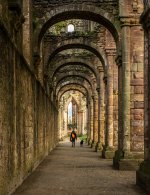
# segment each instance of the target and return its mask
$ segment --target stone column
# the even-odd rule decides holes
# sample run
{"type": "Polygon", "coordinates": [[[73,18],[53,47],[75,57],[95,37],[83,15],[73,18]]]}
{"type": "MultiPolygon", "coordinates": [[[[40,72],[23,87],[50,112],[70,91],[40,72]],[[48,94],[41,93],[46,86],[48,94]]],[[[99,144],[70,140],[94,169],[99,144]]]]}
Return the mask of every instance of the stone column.
{"type": "Polygon", "coordinates": [[[143,110],[141,102],[143,98],[143,94],[137,94],[137,89],[140,89],[142,85],[142,79],[136,78],[142,75],[142,52],[143,54],[142,45],[142,35],[138,21],[134,20],[134,26],[132,19],[127,17],[122,17],[121,20],[122,24],[121,29],[122,41],[121,39],[122,57],[122,61],[120,66],[119,64],[119,90],[122,90],[119,93],[119,131],[118,133],[119,137],[118,150],[115,152],[114,163],[115,168],[121,169],[132,170],[136,170],[143,156],[142,151],[142,133],[143,129],[142,124],[142,118],[137,120],[137,117],[139,117],[139,111],[142,115],[143,110]]]}
{"type": "Polygon", "coordinates": [[[120,169],[120,159],[123,157],[124,153],[129,152],[130,150],[130,62],[131,55],[130,57],[130,22],[125,18],[123,18],[122,21],[122,30],[121,28],[122,38],[121,46],[122,50],[122,65],[119,69],[119,79],[121,79],[121,82],[119,80],[119,90],[121,90],[121,93],[118,94],[122,96],[118,99],[121,100],[119,105],[121,108],[119,107],[119,114],[121,118],[120,119],[119,124],[121,127],[119,126],[119,131],[118,135],[119,135],[118,141],[119,139],[118,150],[115,154],[114,161],[114,165],[115,167],[120,169]]]}
{"type": "MultiPolygon", "coordinates": [[[[31,67],[32,65],[32,51],[33,53],[32,46],[32,39],[29,37],[32,37],[32,12],[31,1],[29,0],[25,0],[27,1],[23,1],[23,14],[25,18],[25,21],[23,25],[23,54],[27,62],[31,67]]],[[[33,69],[33,67],[30,68],[33,69]]]]}
{"type": "Polygon", "coordinates": [[[144,88],[145,86],[144,93],[145,93],[144,100],[144,106],[145,110],[144,115],[144,155],[144,160],[140,165],[140,167],[136,174],[136,183],[142,187],[150,194],[150,107],[149,101],[150,103],[150,67],[150,46],[149,48],[150,42],[150,18],[150,2],[146,4],[146,0],[145,3],[145,8],[146,8],[141,17],[141,22],[143,25],[145,38],[144,43],[145,43],[144,48],[145,52],[144,50],[145,57],[144,55],[144,88]]]}
{"type": "Polygon", "coordinates": [[[78,133],[81,134],[82,134],[82,133],[83,129],[82,131],[83,127],[83,111],[81,109],[78,113],[78,133]]]}
{"type": "Polygon", "coordinates": [[[98,141],[98,95],[96,94],[94,94],[93,99],[93,134],[92,147],[96,147],[95,146],[98,141]]]}
{"type": "Polygon", "coordinates": [[[123,120],[122,118],[123,128],[123,150],[126,151],[130,151],[130,62],[131,55],[130,57],[130,27],[128,22],[125,22],[123,26],[122,27],[122,81],[123,79],[122,86],[122,93],[123,91],[122,98],[122,112],[123,120]]]}
{"type": "Polygon", "coordinates": [[[90,136],[89,145],[91,145],[92,147],[93,135],[93,100],[91,97],[90,104],[90,136]]]}
{"type": "Polygon", "coordinates": [[[97,88],[98,96],[98,142],[96,143],[95,150],[96,152],[100,150],[101,150],[100,139],[100,90],[101,89],[97,88]]]}
{"type": "Polygon", "coordinates": [[[90,101],[87,100],[87,139],[88,145],[91,138],[91,129],[90,124],[91,116],[90,105],[90,101]]]}
{"type": "Polygon", "coordinates": [[[67,110],[64,109],[63,114],[63,128],[64,132],[66,132],[66,134],[69,132],[67,131],[68,129],[67,125],[68,125],[67,110]]]}
{"type": "Polygon", "coordinates": [[[60,103],[59,108],[59,114],[58,118],[59,116],[58,124],[59,134],[59,138],[60,140],[63,139],[63,107],[62,103],[60,103]]]}
{"type": "Polygon", "coordinates": [[[105,107],[104,109],[104,94],[105,92],[104,87],[104,83],[103,79],[104,77],[104,73],[102,70],[100,73],[100,89],[98,91],[98,99],[99,103],[97,104],[99,104],[98,109],[98,141],[96,151],[102,151],[102,145],[104,145],[104,121],[105,123],[104,111],[105,107]]]}
{"type": "Polygon", "coordinates": [[[114,132],[113,131],[113,78],[114,54],[115,54],[114,50],[108,50],[110,51],[106,51],[108,60],[107,71],[107,86],[106,91],[107,89],[107,94],[106,101],[107,99],[106,106],[106,129],[105,142],[105,146],[104,146],[102,154],[103,158],[113,158],[114,154],[113,137],[114,132]]]}
{"type": "Polygon", "coordinates": [[[114,143],[114,147],[117,148],[118,146],[118,67],[115,62],[114,66],[113,75],[113,119],[114,135],[114,140],[113,138],[114,143]]]}

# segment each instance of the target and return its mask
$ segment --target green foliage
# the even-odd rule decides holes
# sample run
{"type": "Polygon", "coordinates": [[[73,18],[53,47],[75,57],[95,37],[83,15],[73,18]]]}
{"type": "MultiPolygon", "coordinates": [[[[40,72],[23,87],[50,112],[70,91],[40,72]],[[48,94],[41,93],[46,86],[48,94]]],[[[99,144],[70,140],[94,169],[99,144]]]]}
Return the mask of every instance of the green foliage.
{"type": "Polygon", "coordinates": [[[70,124],[66,125],[68,126],[68,129],[73,129],[77,128],[77,124],[75,122],[74,124],[70,124]]]}
{"type": "Polygon", "coordinates": [[[63,28],[66,28],[66,23],[67,22],[63,21],[61,22],[60,22],[55,25],[55,29],[57,34],[61,34],[60,33],[63,28]]]}
{"type": "Polygon", "coordinates": [[[79,139],[84,141],[85,143],[87,140],[87,134],[82,135],[84,134],[78,134],[77,136],[79,139]]]}

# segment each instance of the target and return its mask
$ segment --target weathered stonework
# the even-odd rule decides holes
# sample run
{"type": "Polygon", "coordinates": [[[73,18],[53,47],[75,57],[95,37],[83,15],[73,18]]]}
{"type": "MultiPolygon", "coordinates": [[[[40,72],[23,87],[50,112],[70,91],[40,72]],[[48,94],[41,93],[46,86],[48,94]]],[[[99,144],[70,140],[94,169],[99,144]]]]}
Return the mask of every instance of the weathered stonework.
{"type": "Polygon", "coordinates": [[[144,161],[141,165],[137,175],[137,183],[144,186],[149,192],[149,177],[146,181],[150,158],[149,151],[149,91],[148,87],[149,83],[149,78],[148,74],[149,70],[149,53],[148,49],[149,33],[149,10],[147,7],[142,20],[145,32],[145,66],[143,62],[143,31],[138,21],[143,9],[143,4],[141,1],[105,0],[80,0],[76,1],[60,0],[43,0],[23,1],[14,0],[8,1],[0,0],[0,101],[0,194],[10,194],[39,164],[50,151],[55,147],[59,140],[63,139],[68,133],[68,105],[71,100],[73,107],[73,115],[72,119],[73,123],[77,125],[76,130],[78,134],[83,134],[87,132],[88,143],[105,158],[114,158],[114,164],[115,168],[126,170],[130,170],[137,169],[145,154],[144,161]],[[66,32],[62,27],[72,21],[76,26],[77,31],[70,33],[66,32]]]}
{"type": "MultiPolygon", "coordinates": [[[[149,115],[150,117],[149,110],[149,90],[150,90],[148,86],[149,86],[149,57],[150,59],[149,52],[150,54],[149,47],[149,42],[150,40],[149,35],[150,31],[149,26],[149,16],[150,12],[149,7],[150,3],[149,0],[148,0],[144,2],[145,6],[145,9],[141,17],[141,23],[143,24],[144,34],[144,95],[145,93],[144,100],[144,104],[142,105],[137,105],[143,107],[144,105],[144,113],[143,112],[140,116],[138,114],[138,117],[142,117],[143,116],[142,114],[144,114],[144,161],[142,162],[138,171],[137,170],[136,179],[136,183],[146,190],[149,194],[150,192],[150,150],[150,142],[149,123],[149,115]]],[[[139,92],[143,91],[142,90],[142,89],[138,91],[139,92]]]]}
{"type": "Polygon", "coordinates": [[[0,66],[1,64],[0,73],[0,95],[0,116],[1,120],[0,124],[0,148],[1,152],[0,181],[0,194],[7,194],[11,192],[32,172],[48,153],[49,151],[53,149],[58,141],[57,136],[57,124],[55,124],[55,134],[53,125],[56,120],[52,117],[56,117],[57,111],[42,87],[36,79],[22,55],[20,49],[21,41],[14,44],[14,37],[10,37],[9,30],[1,23],[6,21],[1,20],[0,29],[0,66]],[[50,122],[49,118],[53,118],[50,122]]]}

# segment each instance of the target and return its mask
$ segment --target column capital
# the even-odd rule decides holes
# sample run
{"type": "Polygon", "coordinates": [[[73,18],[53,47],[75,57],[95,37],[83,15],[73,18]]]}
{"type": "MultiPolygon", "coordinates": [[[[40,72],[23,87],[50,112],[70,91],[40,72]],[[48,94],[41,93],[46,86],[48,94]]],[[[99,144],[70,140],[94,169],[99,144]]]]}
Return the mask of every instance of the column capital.
{"type": "Polygon", "coordinates": [[[141,26],[139,22],[139,17],[131,16],[126,17],[128,16],[122,16],[120,17],[121,27],[127,26],[131,27],[129,26],[141,26]]]}

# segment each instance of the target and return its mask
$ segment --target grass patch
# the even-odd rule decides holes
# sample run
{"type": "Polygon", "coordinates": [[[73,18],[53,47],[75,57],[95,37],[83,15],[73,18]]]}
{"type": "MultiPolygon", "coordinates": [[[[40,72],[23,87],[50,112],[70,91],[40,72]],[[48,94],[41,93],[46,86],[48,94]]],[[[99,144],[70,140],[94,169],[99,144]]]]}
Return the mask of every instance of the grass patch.
{"type": "Polygon", "coordinates": [[[84,141],[85,143],[87,140],[87,135],[86,134],[84,135],[80,134],[76,136],[79,138],[79,139],[84,141]]]}

